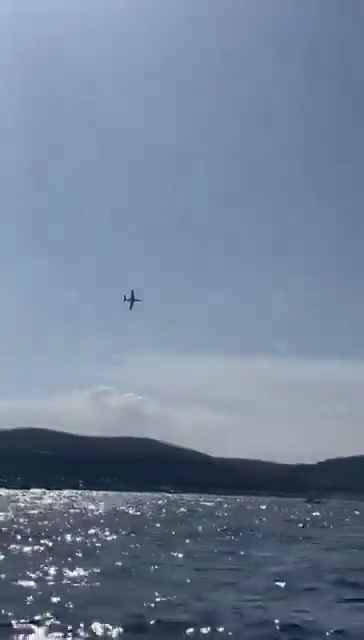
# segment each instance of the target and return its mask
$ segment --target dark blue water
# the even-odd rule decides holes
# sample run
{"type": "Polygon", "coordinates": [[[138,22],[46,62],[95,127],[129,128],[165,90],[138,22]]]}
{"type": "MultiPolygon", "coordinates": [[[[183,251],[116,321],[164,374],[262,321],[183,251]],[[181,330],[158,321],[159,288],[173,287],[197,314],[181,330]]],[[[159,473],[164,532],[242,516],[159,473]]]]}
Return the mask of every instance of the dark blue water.
{"type": "Polygon", "coordinates": [[[127,494],[105,494],[88,492],[2,491],[0,497],[0,637],[17,639],[109,637],[184,638],[304,639],[309,638],[364,638],[364,504],[334,500],[312,505],[301,500],[127,494]]]}

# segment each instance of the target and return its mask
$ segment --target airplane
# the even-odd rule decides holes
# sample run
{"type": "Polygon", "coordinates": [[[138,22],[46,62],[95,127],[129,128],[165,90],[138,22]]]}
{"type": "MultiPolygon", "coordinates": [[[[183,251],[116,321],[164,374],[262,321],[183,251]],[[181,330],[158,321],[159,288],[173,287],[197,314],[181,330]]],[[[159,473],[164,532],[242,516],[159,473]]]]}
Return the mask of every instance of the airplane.
{"type": "Polygon", "coordinates": [[[128,302],[129,304],[129,310],[132,310],[134,303],[139,302],[141,302],[141,299],[136,298],[133,289],[131,289],[130,297],[128,299],[125,294],[123,297],[123,302],[128,302]]]}

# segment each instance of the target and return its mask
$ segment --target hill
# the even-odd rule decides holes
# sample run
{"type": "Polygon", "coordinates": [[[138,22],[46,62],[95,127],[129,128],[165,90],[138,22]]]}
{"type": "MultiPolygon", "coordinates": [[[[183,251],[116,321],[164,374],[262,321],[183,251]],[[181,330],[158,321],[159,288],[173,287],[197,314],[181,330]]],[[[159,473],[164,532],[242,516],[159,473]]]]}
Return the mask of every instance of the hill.
{"type": "Polygon", "coordinates": [[[227,493],[258,493],[288,495],[330,495],[339,493],[352,496],[364,493],[364,456],[331,459],[312,464],[286,464],[247,459],[230,459],[213,457],[196,451],[147,438],[86,436],[36,428],[0,429],[0,486],[9,488],[30,487],[63,488],[83,488],[104,490],[173,491],[227,493]]]}

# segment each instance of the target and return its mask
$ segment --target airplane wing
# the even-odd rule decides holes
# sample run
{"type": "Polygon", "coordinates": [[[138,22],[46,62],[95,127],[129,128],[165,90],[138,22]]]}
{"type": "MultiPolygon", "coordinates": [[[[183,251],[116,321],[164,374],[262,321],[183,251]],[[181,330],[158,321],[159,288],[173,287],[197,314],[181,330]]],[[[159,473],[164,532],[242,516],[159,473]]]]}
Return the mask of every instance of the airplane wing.
{"type": "Polygon", "coordinates": [[[134,299],[133,297],[130,299],[129,310],[132,310],[134,303],[134,299]]]}
{"type": "Polygon", "coordinates": [[[131,289],[131,294],[130,296],[133,300],[135,298],[134,289],[131,289]]]}

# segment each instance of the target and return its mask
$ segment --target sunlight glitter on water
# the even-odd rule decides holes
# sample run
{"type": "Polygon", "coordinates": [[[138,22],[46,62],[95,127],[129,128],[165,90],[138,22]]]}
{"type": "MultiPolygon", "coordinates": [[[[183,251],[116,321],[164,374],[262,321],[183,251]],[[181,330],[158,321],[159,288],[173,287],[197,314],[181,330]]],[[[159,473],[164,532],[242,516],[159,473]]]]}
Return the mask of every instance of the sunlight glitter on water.
{"type": "Polygon", "coordinates": [[[334,501],[321,504],[319,513],[301,500],[126,494],[98,494],[94,492],[49,492],[40,491],[1,493],[1,512],[12,515],[3,521],[0,543],[1,595],[0,638],[13,637],[17,639],[111,637],[139,635],[169,640],[185,637],[241,637],[243,620],[244,637],[255,639],[270,638],[279,631],[286,639],[302,637],[315,639],[344,628],[347,639],[364,625],[363,605],[361,600],[360,553],[364,536],[364,517],[358,503],[334,501]],[[25,621],[16,630],[10,621],[25,621]]]}

